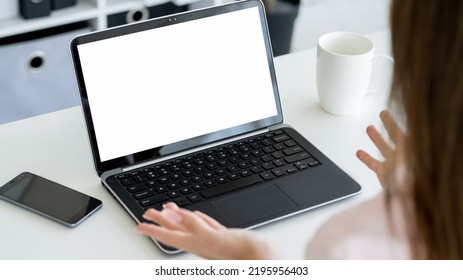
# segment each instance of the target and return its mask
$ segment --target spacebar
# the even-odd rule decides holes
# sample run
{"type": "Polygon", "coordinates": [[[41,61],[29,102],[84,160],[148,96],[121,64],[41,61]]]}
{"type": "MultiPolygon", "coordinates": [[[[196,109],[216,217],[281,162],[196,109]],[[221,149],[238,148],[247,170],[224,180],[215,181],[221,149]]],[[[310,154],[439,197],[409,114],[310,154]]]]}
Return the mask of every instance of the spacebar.
{"type": "Polygon", "coordinates": [[[201,191],[200,193],[206,198],[234,190],[241,188],[263,181],[261,177],[257,174],[254,175],[242,178],[239,180],[229,182],[201,191]]]}

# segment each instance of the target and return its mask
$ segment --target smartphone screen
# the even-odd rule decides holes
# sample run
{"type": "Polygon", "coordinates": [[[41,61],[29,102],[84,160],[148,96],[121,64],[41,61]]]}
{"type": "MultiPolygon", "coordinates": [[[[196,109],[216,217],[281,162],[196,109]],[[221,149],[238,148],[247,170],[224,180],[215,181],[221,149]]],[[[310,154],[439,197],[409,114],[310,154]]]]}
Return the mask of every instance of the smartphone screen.
{"type": "Polygon", "coordinates": [[[9,182],[0,188],[0,197],[8,201],[71,227],[78,225],[82,221],[93,213],[102,206],[102,202],[97,199],[54,182],[29,172],[24,172],[19,175],[9,182]]]}

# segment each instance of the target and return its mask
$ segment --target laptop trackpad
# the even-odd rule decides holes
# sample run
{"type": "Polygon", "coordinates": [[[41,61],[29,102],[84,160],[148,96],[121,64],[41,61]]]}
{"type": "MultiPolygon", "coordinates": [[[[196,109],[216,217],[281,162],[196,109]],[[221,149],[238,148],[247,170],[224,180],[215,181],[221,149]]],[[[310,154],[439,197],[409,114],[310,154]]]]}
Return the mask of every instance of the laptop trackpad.
{"type": "Polygon", "coordinates": [[[266,186],[258,187],[233,195],[227,197],[213,202],[213,204],[230,223],[231,223],[232,227],[238,227],[246,225],[249,223],[255,223],[262,219],[265,219],[270,216],[278,214],[296,207],[298,206],[275,185],[266,186]]]}

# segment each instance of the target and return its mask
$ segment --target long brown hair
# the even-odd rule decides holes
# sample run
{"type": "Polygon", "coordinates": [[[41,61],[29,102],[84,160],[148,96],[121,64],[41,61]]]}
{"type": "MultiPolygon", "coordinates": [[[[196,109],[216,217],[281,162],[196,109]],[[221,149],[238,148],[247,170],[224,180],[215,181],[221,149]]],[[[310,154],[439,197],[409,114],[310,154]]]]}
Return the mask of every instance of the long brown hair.
{"type": "Polygon", "coordinates": [[[407,133],[406,146],[406,157],[412,179],[411,188],[411,199],[404,200],[405,208],[410,210],[406,217],[412,257],[423,259],[463,259],[463,1],[451,0],[392,0],[391,12],[392,50],[395,58],[394,77],[391,99],[395,104],[401,104],[406,120],[407,133]]]}

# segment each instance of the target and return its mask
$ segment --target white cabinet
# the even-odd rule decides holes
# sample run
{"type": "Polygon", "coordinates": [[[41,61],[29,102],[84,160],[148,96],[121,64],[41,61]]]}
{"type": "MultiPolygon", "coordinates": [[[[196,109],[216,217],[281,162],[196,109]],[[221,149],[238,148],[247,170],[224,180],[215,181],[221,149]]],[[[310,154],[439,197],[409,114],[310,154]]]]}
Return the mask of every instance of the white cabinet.
{"type": "Polygon", "coordinates": [[[77,0],[76,5],[52,11],[50,16],[31,19],[23,19],[19,13],[19,0],[0,0],[0,124],[17,120],[73,106],[80,104],[69,52],[69,43],[74,36],[94,30],[100,30],[122,24],[186,10],[186,5],[196,0],[77,0]],[[175,1],[180,4],[176,6],[175,1]]]}

